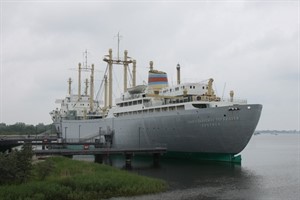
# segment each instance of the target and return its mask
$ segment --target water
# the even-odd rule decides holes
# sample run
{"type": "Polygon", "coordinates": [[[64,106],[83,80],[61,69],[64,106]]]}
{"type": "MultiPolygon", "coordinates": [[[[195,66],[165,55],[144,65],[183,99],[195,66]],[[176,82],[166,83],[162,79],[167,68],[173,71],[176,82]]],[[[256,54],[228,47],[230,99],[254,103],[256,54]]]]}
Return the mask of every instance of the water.
{"type": "MultiPolygon", "coordinates": [[[[241,165],[235,165],[227,163],[208,163],[178,160],[162,160],[159,168],[150,167],[151,160],[134,162],[132,172],[147,176],[163,179],[168,182],[170,187],[167,192],[157,194],[126,198],[124,197],[112,199],[140,199],[145,200],[160,199],[181,200],[200,199],[204,200],[223,199],[240,199],[251,200],[255,199],[270,200],[293,199],[297,200],[300,199],[300,134],[278,134],[278,135],[264,134],[254,136],[246,148],[242,153],[242,161],[241,165]]],[[[123,163],[117,160],[113,160],[113,166],[122,167],[123,163]]]]}

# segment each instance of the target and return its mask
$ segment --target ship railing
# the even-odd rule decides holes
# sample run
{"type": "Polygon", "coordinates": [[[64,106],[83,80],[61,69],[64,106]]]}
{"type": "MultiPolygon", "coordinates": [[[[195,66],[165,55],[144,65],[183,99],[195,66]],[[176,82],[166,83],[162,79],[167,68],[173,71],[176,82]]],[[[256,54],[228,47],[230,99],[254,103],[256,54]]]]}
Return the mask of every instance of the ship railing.
{"type": "Polygon", "coordinates": [[[99,132],[91,134],[87,136],[79,138],[78,137],[74,138],[67,138],[66,140],[64,139],[65,142],[73,143],[80,142],[95,142],[96,139],[100,139],[102,135],[103,136],[112,136],[114,132],[115,131],[109,130],[101,130],[100,134],[99,132]]]}
{"type": "Polygon", "coordinates": [[[152,145],[150,145],[150,147],[155,148],[167,148],[167,144],[165,143],[156,143],[152,145]]]}
{"type": "Polygon", "coordinates": [[[99,133],[98,135],[92,138],[71,138],[63,139],[64,142],[71,143],[85,142],[89,143],[91,142],[95,142],[95,140],[99,139],[99,133]]]}
{"type": "Polygon", "coordinates": [[[99,137],[98,135],[98,137],[90,138],[71,138],[63,139],[62,142],[69,143],[98,143],[100,142],[99,137]]]}
{"type": "Polygon", "coordinates": [[[80,142],[82,141],[78,138],[66,138],[68,139],[63,139],[64,142],[69,143],[75,143],[80,142]]]}
{"type": "Polygon", "coordinates": [[[239,99],[233,98],[235,99],[226,98],[221,99],[222,102],[229,102],[242,104],[246,104],[247,102],[247,100],[245,99],[239,99]]]}
{"type": "Polygon", "coordinates": [[[71,143],[86,142],[94,142],[95,140],[95,139],[99,138],[99,134],[96,135],[95,133],[95,135],[87,137],[81,138],[66,138],[68,139],[63,138],[63,142],[71,143]]]}

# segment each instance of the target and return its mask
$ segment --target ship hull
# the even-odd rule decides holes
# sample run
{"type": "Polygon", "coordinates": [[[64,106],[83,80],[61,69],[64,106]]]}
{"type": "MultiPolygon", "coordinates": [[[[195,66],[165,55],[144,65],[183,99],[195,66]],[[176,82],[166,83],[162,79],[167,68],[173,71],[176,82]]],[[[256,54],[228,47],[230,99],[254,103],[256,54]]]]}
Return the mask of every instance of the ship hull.
{"type": "Polygon", "coordinates": [[[83,120],[65,120],[55,123],[57,129],[62,135],[68,139],[91,138],[104,133],[108,133],[113,130],[113,147],[118,148],[142,148],[160,146],[166,147],[168,152],[167,155],[173,157],[187,157],[194,158],[198,157],[207,160],[214,160],[211,156],[215,155],[222,160],[233,159],[234,155],[238,154],[245,148],[252,136],[258,123],[263,105],[257,104],[238,105],[234,107],[237,109],[232,109],[233,106],[228,106],[212,108],[185,110],[177,110],[165,112],[141,114],[110,118],[83,120]]]}

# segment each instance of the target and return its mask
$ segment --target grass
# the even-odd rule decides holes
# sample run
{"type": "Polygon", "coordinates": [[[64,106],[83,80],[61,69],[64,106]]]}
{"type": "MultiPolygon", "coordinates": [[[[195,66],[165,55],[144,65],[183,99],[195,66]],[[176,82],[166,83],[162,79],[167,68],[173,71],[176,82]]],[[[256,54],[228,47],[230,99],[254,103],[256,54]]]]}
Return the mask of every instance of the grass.
{"type": "Polygon", "coordinates": [[[55,199],[74,200],[83,200],[102,199],[120,196],[129,196],[153,193],[161,192],[167,190],[167,184],[163,181],[156,179],[141,176],[108,166],[88,162],[73,160],[62,157],[53,157],[46,160],[51,166],[51,169],[45,177],[40,177],[40,168],[42,163],[35,165],[33,171],[31,179],[27,183],[19,185],[8,185],[0,186],[0,197],[4,200],[20,199],[49,200],[55,199]]]}

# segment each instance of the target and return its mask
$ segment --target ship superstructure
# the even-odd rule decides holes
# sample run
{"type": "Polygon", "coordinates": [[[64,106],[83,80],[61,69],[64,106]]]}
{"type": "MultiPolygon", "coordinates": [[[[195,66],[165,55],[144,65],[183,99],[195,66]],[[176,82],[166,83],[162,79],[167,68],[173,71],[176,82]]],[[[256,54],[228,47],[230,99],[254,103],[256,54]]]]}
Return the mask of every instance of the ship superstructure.
{"type": "Polygon", "coordinates": [[[63,99],[58,99],[54,102],[60,105],[60,109],[57,108],[50,113],[53,121],[59,121],[63,119],[70,119],[68,120],[75,119],[79,120],[82,119],[88,119],[97,118],[101,117],[100,112],[101,114],[100,108],[99,101],[94,100],[94,64],[89,68],[82,69],[80,62],[78,65],[78,94],[72,94],[71,85],[73,79],[69,78],[68,83],[68,95],[63,99]],[[91,71],[90,80],[90,85],[88,79],[85,80],[85,90],[83,94],[81,92],[81,74],[83,70],[91,71]],[[89,87],[90,87],[90,91],[88,92],[89,87]]]}
{"type": "Polygon", "coordinates": [[[177,75],[177,85],[169,86],[167,73],[154,69],[152,61],[150,62],[147,85],[136,85],[136,61],[128,56],[128,52],[124,51],[124,58],[113,59],[111,48],[108,55],[103,60],[109,64],[103,79],[104,87],[104,102],[102,106],[90,95],[80,95],[80,88],[79,95],[69,95],[61,102],[61,108],[50,112],[58,133],[62,137],[81,140],[98,139],[104,142],[109,141],[110,146],[117,148],[137,148],[163,145],[167,147],[169,156],[182,157],[189,157],[213,160],[236,160],[235,155],[241,152],[248,143],[255,129],[260,117],[262,105],[258,104],[248,104],[246,100],[237,100],[234,96],[234,92],[230,90],[230,99],[226,100],[217,97],[213,88],[213,79],[211,78],[205,81],[193,83],[181,83],[180,76],[180,65],[176,65],[177,75]],[[115,105],[112,104],[112,96],[113,80],[112,71],[114,63],[124,65],[124,92],[121,97],[115,100],[115,105]],[[127,75],[129,64],[132,64],[132,87],[127,88],[127,75]]]}

